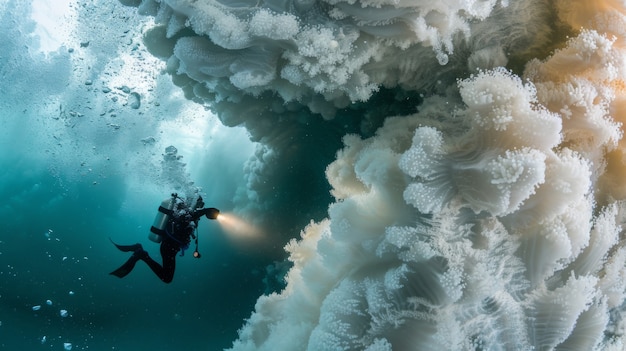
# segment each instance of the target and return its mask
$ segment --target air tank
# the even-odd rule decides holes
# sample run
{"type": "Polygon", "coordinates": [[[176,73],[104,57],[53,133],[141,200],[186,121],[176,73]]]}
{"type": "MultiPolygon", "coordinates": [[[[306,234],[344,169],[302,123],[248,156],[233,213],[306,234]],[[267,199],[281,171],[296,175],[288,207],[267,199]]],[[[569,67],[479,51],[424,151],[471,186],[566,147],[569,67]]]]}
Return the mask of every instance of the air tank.
{"type": "Polygon", "coordinates": [[[161,204],[158,209],[157,215],[155,217],[153,224],[150,229],[149,238],[152,241],[159,244],[162,240],[162,236],[165,235],[165,228],[167,223],[169,219],[172,214],[173,209],[176,202],[176,194],[172,194],[172,197],[163,200],[161,204]]]}

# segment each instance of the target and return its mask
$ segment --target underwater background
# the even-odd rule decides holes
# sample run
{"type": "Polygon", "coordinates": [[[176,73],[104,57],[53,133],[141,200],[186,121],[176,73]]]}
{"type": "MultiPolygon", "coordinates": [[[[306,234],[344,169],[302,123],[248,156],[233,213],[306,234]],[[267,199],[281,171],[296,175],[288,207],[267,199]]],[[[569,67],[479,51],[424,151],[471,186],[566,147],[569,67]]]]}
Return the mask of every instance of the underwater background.
{"type": "Polygon", "coordinates": [[[529,350],[625,350],[626,273],[626,147],[623,136],[626,108],[626,5],[617,1],[577,0],[464,1],[332,0],[0,0],[0,350],[189,350],[278,351],[529,350]],[[174,281],[165,285],[142,262],[123,280],[109,274],[129,258],[112,245],[140,243],[159,262],[159,246],[147,239],[159,205],[174,192],[186,197],[202,196],[207,207],[218,207],[228,220],[200,220],[198,231],[200,259],[192,257],[193,244],[178,260],[174,281]]]}
{"type": "Polygon", "coordinates": [[[173,192],[202,189],[206,204],[226,212],[232,209],[237,183],[242,182],[243,164],[254,149],[244,130],[224,127],[202,107],[182,107],[193,104],[176,91],[168,77],[159,78],[157,61],[139,62],[141,44],[134,36],[138,24],[136,12],[117,3],[0,1],[1,94],[0,193],[2,198],[0,244],[0,350],[61,350],[67,342],[76,350],[217,350],[230,346],[257,299],[268,288],[266,267],[285,257],[264,254],[233,242],[215,221],[201,220],[198,233],[201,259],[192,258],[193,247],[179,258],[175,283],[166,286],[142,263],[123,281],[109,274],[129,257],[112,246],[109,238],[125,245],[138,242],[160,262],[158,245],[148,240],[149,229],[162,201],[173,192]],[[137,109],[128,106],[127,86],[136,91],[156,89],[137,109]],[[164,166],[165,147],[175,144],[188,167],[177,161],[171,169],[164,166]],[[68,34],[63,34],[63,26],[78,26],[68,34]],[[47,15],[36,26],[34,18],[47,15]],[[133,57],[120,59],[120,51],[133,57]],[[111,25],[118,21],[126,27],[111,25]],[[186,125],[201,119],[205,122],[186,125]],[[93,78],[92,86],[84,83],[93,78]]]}

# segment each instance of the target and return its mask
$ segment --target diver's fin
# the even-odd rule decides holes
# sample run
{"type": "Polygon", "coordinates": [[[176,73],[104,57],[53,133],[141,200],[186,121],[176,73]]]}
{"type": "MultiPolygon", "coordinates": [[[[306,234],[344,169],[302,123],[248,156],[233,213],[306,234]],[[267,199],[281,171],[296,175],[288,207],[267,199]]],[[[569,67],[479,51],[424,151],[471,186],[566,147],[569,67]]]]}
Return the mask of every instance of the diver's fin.
{"type": "Polygon", "coordinates": [[[139,259],[136,255],[132,255],[124,264],[117,269],[110,273],[110,275],[114,275],[120,278],[122,278],[129,274],[133,269],[136,263],[139,259]]]}
{"type": "Polygon", "coordinates": [[[128,252],[143,251],[142,245],[139,243],[132,245],[119,245],[112,241],[112,239],[110,239],[113,244],[121,251],[124,252],[128,252]]]}

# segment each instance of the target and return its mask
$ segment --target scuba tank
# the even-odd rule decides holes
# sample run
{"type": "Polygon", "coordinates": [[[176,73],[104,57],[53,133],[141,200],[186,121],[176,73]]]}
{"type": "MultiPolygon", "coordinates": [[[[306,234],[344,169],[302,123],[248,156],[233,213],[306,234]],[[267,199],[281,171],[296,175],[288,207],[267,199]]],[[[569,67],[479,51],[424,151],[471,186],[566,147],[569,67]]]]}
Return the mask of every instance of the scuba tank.
{"type": "Polygon", "coordinates": [[[173,209],[176,203],[178,195],[174,192],[171,197],[164,200],[162,202],[158,209],[158,212],[150,229],[149,239],[156,243],[160,243],[162,240],[162,236],[166,235],[165,230],[166,225],[168,221],[173,213],[173,209]]]}

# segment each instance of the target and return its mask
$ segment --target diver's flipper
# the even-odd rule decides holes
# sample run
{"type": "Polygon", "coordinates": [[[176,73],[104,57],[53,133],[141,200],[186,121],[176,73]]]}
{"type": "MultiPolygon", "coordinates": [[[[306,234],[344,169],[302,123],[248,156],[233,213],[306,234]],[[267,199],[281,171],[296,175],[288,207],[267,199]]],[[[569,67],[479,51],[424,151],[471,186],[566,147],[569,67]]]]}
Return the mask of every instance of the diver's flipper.
{"type": "Polygon", "coordinates": [[[139,259],[136,255],[132,255],[124,264],[114,271],[109,274],[114,275],[120,278],[122,278],[129,274],[133,269],[136,263],[139,259]]]}
{"type": "Polygon", "coordinates": [[[119,245],[114,242],[110,239],[111,241],[120,251],[125,252],[130,252],[143,251],[142,245],[139,243],[132,245],[119,245]]]}

